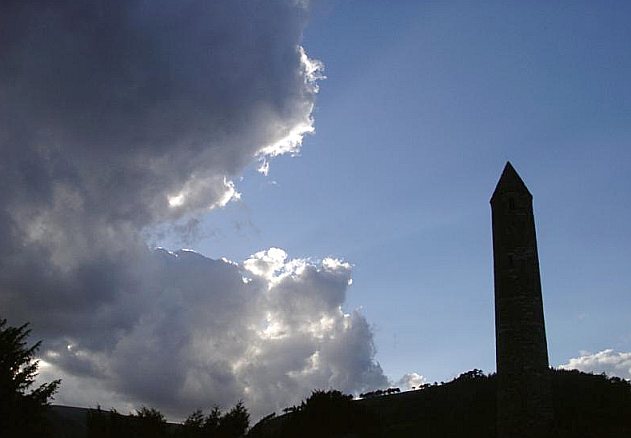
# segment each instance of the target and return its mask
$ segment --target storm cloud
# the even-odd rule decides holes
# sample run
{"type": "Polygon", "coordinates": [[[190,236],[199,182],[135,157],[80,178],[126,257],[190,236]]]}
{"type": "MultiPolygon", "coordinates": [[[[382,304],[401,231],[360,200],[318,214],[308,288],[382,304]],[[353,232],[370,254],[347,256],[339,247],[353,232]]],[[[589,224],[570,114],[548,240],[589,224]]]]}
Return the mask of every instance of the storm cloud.
{"type": "Polygon", "coordinates": [[[360,314],[342,312],[351,267],[335,258],[316,262],[289,259],[280,249],[262,252],[241,263],[208,259],[195,253],[152,251],[144,237],[163,224],[194,224],[197,217],[240,196],[233,180],[248,166],[259,162],[261,172],[269,171],[269,158],[299,151],[303,135],[313,131],[312,111],[322,64],[309,58],[300,44],[308,13],[307,3],[295,0],[149,1],[6,1],[0,2],[0,200],[0,309],[13,323],[31,322],[37,336],[46,340],[46,373],[58,373],[66,378],[65,401],[72,403],[72,391],[95,391],[116,402],[150,403],[179,416],[186,409],[246,400],[254,411],[299,399],[315,386],[330,386],[349,391],[382,385],[386,381],[374,357],[371,328],[360,314]]]}

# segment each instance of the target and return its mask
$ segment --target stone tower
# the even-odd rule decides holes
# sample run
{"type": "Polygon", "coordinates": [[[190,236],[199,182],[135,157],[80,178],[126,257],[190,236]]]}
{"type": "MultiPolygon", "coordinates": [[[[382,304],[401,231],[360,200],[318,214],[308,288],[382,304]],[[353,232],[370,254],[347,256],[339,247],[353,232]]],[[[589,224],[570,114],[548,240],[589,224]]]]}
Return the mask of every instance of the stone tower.
{"type": "Polygon", "coordinates": [[[509,161],[505,167],[491,199],[495,290],[496,361],[498,381],[497,416],[497,438],[544,437],[549,435],[553,417],[550,378],[534,218],[532,204],[532,196],[509,161]]]}

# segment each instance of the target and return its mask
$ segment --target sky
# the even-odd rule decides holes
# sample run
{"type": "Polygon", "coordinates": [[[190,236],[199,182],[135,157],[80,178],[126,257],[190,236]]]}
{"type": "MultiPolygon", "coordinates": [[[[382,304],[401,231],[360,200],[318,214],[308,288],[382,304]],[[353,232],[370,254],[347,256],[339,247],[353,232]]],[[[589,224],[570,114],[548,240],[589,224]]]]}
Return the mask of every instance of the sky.
{"type": "Polygon", "coordinates": [[[489,199],[506,160],[510,160],[533,193],[550,364],[631,378],[630,202],[631,166],[631,7],[624,2],[394,2],[339,0],[216,1],[67,2],[48,6],[11,0],[0,4],[0,77],[0,181],[5,189],[0,196],[0,310],[15,325],[30,320],[35,338],[43,340],[40,377],[64,379],[56,403],[84,406],[114,406],[123,411],[151,404],[177,420],[197,408],[228,407],[242,398],[255,418],[298,402],[317,387],[357,393],[372,389],[447,380],[474,368],[494,372],[493,282],[489,199]]]}

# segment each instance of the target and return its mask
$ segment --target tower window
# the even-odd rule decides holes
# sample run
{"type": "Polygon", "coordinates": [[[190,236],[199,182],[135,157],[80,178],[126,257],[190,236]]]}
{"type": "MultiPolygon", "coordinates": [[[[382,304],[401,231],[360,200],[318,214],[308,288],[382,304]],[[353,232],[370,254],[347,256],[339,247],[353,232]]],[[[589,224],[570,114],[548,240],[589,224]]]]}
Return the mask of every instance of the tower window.
{"type": "Polygon", "coordinates": [[[508,202],[509,204],[509,208],[510,210],[514,210],[515,208],[515,202],[513,198],[509,198],[508,202]]]}

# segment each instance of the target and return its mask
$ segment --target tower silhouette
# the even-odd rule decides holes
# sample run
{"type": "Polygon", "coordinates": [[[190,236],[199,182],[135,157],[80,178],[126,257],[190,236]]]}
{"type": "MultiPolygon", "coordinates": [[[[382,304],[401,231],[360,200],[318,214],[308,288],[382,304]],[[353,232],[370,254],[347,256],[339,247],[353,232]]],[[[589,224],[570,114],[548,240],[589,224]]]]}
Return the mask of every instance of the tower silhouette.
{"type": "Polygon", "coordinates": [[[493,240],[495,294],[496,354],[498,382],[497,411],[497,438],[544,437],[549,436],[553,415],[549,368],[535,228],[531,194],[511,164],[507,162],[491,199],[493,240]]]}

